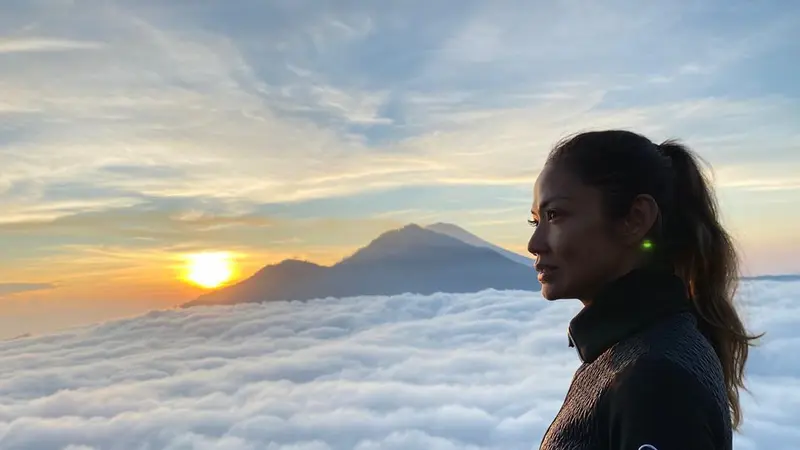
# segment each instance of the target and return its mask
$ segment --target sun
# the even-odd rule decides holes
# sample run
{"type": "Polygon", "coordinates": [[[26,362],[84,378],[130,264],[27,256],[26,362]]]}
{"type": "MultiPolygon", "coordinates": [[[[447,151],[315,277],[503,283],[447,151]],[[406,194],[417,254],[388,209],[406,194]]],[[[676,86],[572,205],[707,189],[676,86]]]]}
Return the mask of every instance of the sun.
{"type": "Polygon", "coordinates": [[[220,286],[232,278],[234,271],[234,265],[231,259],[231,255],[226,252],[204,252],[186,256],[185,279],[190,282],[205,288],[215,288],[220,286]]]}

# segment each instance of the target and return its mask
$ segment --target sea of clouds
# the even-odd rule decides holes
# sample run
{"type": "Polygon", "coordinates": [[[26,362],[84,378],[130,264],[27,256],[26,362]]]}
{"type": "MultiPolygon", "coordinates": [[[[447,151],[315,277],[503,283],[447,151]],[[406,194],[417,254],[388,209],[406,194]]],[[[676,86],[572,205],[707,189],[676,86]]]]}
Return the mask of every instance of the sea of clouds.
{"type": "MultiPolygon", "coordinates": [[[[471,294],[404,295],[212,307],[162,311],[51,335],[0,342],[0,449],[70,450],[110,449],[268,449],[272,450],[387,449],[535,449],[560,405],[578,360],[565,335],[568,320],[581,308],[577,302],[547,302],[534,292],[487,291],[471,294]]],[[[745,423],[741,433],[735,435],[735,449],[797,449],[800,442],[800,356],[800,282],[745,281],[738,296],[750,329],[769,332],[752,353],[747,377],[752,394],[743,393],[745,423]]]]}

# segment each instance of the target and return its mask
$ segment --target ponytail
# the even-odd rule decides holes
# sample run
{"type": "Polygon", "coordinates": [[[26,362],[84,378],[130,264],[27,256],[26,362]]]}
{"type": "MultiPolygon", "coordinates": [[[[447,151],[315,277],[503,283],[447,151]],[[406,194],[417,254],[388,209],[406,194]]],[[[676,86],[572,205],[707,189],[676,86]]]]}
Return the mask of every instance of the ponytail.
{"type": "Polygon", "coordinates": [[[764,335],[749,336],[733,304],[739,276],[738,257],[731,238],[719,222],[717,202],[709,184],[698,166],[698,157],[690,150],[674,140],[669,140],[657,146],[661,153],[671,161],[674,177],[673,205],[670,211],[665,211],[663,237],[667,245],[668,257],[676,273],[686,283],[693,306],[698,317],[700,330],[711,342],[722,365],[731,415],[733,428],[738,429],[742,416],[739,398],[739,388],[746,389],[744,385],[744,369],[751,341],[764,335]]]}

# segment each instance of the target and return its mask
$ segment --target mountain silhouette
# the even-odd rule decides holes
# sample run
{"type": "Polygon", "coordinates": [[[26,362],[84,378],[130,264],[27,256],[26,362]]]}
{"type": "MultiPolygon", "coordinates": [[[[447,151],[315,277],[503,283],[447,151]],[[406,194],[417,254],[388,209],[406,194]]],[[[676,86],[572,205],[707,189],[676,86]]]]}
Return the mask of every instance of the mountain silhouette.
{"type": "Polygon", "coordinates": [[[306,261],[286,260],[278,264],[267,266],[241,282],[203,295],[182,306],[190,306],[285,300],[307,300],[317,298],[369,295],[396,295],[405,293],[430,294],[438,292],[458,293],[475,292],[486,289],[535,291],[541,289],[532,267],[515,262],[491,248],[473,245],[451,236],[421,227],[414,223],[402,228],[385,232],[364,247],[332,266],[322,266],[306,261]]]}
{"type": "Polygon", "coordinates": [[[528,266],[533,266],[533,260],[520,254],[510,251],[489,242],[479,237],[456,225],[447,223],[436,223],[425,227],[427,229],[456,238],[473,246],[489,248],[515,262],[528,266]]]}

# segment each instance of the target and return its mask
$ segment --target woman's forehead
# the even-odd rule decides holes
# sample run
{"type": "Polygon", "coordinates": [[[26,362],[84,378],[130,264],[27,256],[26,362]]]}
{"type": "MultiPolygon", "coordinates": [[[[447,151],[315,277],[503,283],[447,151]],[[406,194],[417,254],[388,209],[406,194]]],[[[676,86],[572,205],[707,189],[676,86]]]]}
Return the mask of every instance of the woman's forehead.
{"type": "Polygon", "coordinates": [[[567,171],[559,170],[543,170],[537,179],[534,189],[531,212],[537,212],[553,204],[569,203],[573,207],[581,208],[599,205],[601,201],[601,195],[599,190],[582,182],[577,176],[567,171]]]}
{"type": "Polygon", "coordinates": [[[583,185],[577,177],[566,171],[546,167],[538,176],[534,186],[534,200],[540,204],[549,201],[555,197],[568,197],[575,196],[583,185]]]}

